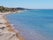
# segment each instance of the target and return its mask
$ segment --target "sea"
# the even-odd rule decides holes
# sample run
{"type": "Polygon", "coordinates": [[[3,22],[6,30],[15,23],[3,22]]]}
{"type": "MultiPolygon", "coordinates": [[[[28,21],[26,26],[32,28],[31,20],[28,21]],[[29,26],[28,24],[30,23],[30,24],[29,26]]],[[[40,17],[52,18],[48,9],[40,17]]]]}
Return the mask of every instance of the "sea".
{"type": "Polygon", "coordinates": [[[18,29],[20,33],[24,38],[26,40],[53,40],[53,9],[33,9],[31,10],[27,10],[19,13],[11,14],[7,15],[6,17],[9,21],[14,27],[17,31],[18,29]]]}

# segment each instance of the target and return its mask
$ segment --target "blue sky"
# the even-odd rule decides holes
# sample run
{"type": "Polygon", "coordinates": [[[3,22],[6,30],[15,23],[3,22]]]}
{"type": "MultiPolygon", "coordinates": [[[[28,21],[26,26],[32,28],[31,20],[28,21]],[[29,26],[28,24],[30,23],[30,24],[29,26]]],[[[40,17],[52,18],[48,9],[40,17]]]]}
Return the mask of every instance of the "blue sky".
{"type": "Polygon", "coordinates": [[[53,9],[53,0],[0,0],[0,4],[1,6],[12,7],[21,7],[34,9],[53,9]]]}

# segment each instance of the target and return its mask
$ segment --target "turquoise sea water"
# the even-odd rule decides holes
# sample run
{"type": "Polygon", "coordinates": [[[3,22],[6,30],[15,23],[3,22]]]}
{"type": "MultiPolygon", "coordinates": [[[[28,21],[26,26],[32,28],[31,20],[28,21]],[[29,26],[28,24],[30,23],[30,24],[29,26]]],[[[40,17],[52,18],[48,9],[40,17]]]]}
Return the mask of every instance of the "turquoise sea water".
{"type": "Polygon", "coordinates": [[[28,10],[18,14],[15,14],[7,15],[7,18],[11,24],[14,24],[15,29],[20,30],[22,35],[24,36],[25,40],[53,40],[53,10],[52,9],[48,9],[48,10],[43,9],[41,10],[28,10]]]}

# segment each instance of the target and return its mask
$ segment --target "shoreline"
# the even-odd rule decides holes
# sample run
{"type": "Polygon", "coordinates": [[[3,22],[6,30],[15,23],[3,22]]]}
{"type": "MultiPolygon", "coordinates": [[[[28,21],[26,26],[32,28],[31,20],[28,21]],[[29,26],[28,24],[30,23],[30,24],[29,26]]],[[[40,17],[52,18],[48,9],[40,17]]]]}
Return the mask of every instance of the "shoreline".
{"type": "Polygon", "coordinates": [[[14,30],[16,29],[11,25],[11,22],[10,24],[5,15],[14,14],[17,12],[18,13],[23,12],[21,11],[16,11],[14,12],[9,12],[1,13],[0,11],[0,15],[1,17],[0,18],[4,19],[5,21],[6,28],[9,28],[9,30],[7,31],[11,32],[15,32],[16,33],[16,37],[20,39],[18,40],[24,40],[24,39],[20,34],[18,30],[14,30]]]}
{"type": "Polygon", "coordinates": [[[23,12],[25,10],[18,10],[20,11],[10,12],[11,11],[7,12],[0,12],[0,15],[4,15],[13,14],[23,12]]]}

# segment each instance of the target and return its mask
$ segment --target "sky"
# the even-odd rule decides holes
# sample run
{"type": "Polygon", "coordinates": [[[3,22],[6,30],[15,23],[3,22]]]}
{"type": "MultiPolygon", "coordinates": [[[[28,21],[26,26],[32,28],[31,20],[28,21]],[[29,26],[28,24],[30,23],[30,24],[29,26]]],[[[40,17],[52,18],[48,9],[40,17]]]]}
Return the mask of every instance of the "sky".
{"type": "Polygon", "coordinates": [[[53,0],[0,0],[0,6],[11,7],[20,7],[32,9],[53,9],[53,0]]]}

